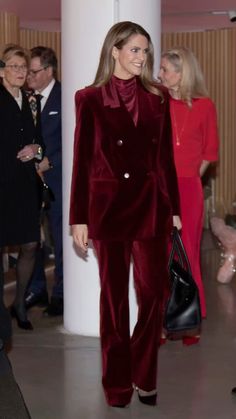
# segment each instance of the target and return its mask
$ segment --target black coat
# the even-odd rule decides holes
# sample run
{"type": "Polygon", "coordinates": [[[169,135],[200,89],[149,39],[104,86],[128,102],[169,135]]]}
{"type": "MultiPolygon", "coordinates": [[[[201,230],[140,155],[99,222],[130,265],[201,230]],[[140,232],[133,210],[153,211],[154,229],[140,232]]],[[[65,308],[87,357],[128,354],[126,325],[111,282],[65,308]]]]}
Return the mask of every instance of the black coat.
{"type": "Polygon", "coordinates": [[[7,91],[3,85],[0,85],[0,247],[7,245],[14,245],[38,241],[40,237],[40,227],[39,218],[40,198],[39,194],[34,160],[24,163],[17,159],[17,154],[25,145],[35,143],[43,146],[41,137],[39,131],[35,128],[28,100],[22,90],[22,109],[20,109],[17,103],[11,94],[7,91]]]}

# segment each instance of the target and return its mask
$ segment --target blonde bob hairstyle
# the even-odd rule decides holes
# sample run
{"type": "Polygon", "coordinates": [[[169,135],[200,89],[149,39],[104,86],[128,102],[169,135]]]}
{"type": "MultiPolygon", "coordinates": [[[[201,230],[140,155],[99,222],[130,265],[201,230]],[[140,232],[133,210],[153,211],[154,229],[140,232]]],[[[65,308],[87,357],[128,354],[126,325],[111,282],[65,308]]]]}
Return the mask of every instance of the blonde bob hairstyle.
{"type": "Polygon", "coordinates": [[[27,67],[29,66],[29,62],[30,60],[28,51],[20,46],[15,44],[10,44],[6,45],[2,53],[1,59],[6,65],[6,62],[14,56],[18,56],[25,59],[27,67]]]}
{"type": "Polygon", "coordinates": [[[177,73],[181,73],[181,77],[178,90],[179,98],[187,102],[191,107],[192,100],[193,98],[206,97],[208,96],[208,92],[206,88],[202,71],[196,57],[191,50],[185,47],[180,47],[178,46],[163,52],[161,56],[169,61],[174,67],[177,73]]]}
{"type": "Polygon", "coordinates": [[[161,94],[158,89],[157,82],[154,78],[153,75],[154,53],[153,46],[150,36],[143,27],[136,23],[128,21],[123,21],[112,26],[108,32],[104,41],[101,51],[99,63],[95,78],[92,86],[98,87],[107,84],[113,75],[115,66],[115,61],[112,54],[113,50],[113,46],[120,50],[127,43],[132,36],[138,35],[142,35],[147,38],[148,44],[147,60],[142,69],[140,77],[143,86],[149,91],[156,94],[161,94]]]}

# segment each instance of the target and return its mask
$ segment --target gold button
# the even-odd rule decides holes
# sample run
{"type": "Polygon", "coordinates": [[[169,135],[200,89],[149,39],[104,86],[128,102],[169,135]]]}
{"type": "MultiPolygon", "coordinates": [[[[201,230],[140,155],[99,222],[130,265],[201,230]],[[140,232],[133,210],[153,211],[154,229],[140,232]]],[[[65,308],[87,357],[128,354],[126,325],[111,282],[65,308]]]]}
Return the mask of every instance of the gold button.
{"type": "Polygon", "coordinates": [[[118,140],[117,143],[118,146],[122,146],[123,144],[123,140],[118,140]]]}

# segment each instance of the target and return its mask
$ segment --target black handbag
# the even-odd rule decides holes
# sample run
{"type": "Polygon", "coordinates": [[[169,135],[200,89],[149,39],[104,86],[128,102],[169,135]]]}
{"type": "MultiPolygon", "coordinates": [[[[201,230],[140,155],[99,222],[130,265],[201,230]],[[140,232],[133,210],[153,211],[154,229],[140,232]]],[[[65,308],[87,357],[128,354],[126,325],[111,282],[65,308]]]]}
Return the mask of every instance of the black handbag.
{"type": "Polygon", "coordinates": [[[169,259],[168,267],[171,286],[171,292],[165,309],[164,318],[164,328],[169,332],[179,332],[194,329],[200,326],[201,322],[201,313],[199,295],[197,286],[192,276],[190,265],[183,243],[176,227],[173,229],[173,240],[172,247],[169,259]]]}

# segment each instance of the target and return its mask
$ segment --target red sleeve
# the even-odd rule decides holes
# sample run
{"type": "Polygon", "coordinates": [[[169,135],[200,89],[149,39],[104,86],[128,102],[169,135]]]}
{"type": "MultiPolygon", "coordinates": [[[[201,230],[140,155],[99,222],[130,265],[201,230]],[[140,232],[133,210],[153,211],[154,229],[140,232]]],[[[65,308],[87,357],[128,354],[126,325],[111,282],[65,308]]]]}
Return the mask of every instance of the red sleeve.
{"type": "Polygon", "coordinates": [[[203,151],[202,156],[203,160],[212,161],[216,161],[218,158],[218,153],[219,143],[217,123],[217,118],[216,109],[214,103],[209,99],[207,99],[206,106],[205,123],[203,129],[203,151]]]}
{"type": "Polygon", "coordinates": [[[76,114],[76,123],[74,139],[74,146],[73,165],[71,187],[70,214],[69,221],[70,225],[77,224],[88,224],[89,187],[90,165],[93,154],[94,130],[94,126],[92,113],[87,101],[86,96],[83,89],[83,91],[78,91],[75,96],[76,114]]]}
{"type": "Polygon", "coordinates": [[[180,215],[180,211],[179,194],[177,178],[176,170],[174,161],[174,157],[172,135],[172,130],[170,114],[169,101],[169,96],[168,92],[165,96],[166,110],[165,117],[162,134],[162,141],[160,149],[160,159],[162,163],[163,167],[165,167],[165,177],[167,189],[172,208],[172,215],[180,215]]]}

